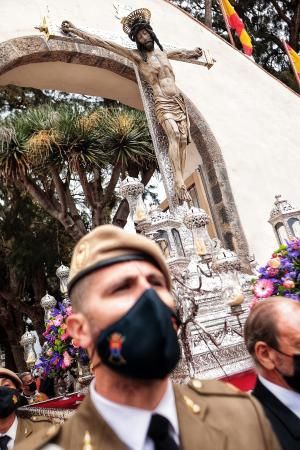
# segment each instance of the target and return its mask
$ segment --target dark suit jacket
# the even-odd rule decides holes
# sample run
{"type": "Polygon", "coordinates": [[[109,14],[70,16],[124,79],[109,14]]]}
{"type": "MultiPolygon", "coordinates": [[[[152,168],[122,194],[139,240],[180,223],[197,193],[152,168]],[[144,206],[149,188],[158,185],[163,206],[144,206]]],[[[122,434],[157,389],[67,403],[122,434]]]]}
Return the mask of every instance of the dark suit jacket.
{"type": "Polygon", "coordinates": [[[252,393],[261,403],[270,422],[282,446],[283,450],[300,450],[300,419],[275,396],[258,380],[252,393]]]}

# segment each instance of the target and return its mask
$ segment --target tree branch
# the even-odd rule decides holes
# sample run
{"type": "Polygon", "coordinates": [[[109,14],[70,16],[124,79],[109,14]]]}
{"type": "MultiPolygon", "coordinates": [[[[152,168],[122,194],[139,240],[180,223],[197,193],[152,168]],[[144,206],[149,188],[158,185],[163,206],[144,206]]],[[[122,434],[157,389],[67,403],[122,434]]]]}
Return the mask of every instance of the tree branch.
{"type": "Polygon", "coordinates": [[[276,0],[270,0],[271,4],[273,5],[281,19],[287,23],[287,24],[291,25],[292,22],[290,18],[284,14],[282,10],[278,4],[276,0]]]}

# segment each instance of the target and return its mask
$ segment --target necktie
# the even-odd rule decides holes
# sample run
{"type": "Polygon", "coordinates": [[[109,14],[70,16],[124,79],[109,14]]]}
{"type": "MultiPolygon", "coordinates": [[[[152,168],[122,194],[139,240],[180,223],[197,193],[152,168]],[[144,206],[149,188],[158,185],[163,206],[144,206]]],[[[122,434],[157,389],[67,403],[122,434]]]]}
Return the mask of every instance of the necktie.
{"type": "Polygon", "coordinates": [[[148,437],[152,439],[155,445],[155,450],[179,450],[179,447],[169,433],[170,424],[168,420],[164,417],[158,414],[153,414],[150,423],[148,431],[148,437]]]}
{"type": "Polygon", "coordinates": [[[3,450],[8,450],[8,449],[7,445],[11,438],[9,436],[5,435],[0,437],[0,449],[3,450]]]}

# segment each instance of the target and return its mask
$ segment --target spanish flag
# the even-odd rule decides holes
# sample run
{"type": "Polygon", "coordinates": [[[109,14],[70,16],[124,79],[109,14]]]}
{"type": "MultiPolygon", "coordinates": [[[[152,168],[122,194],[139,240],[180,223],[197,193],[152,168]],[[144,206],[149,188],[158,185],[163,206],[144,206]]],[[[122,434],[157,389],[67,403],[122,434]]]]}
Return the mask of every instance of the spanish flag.
{"type": "Polygon", "coordinates": [[[220,0],[222,4],[224,12],[225,12],[227,20],[231,28],[235,30],[239,37],[241,43],[243,47],[243,50],[246,55],[251,56],[253,51],[253,47],[252,44],[251,39],[245,28],[244,24],[229,1],[230,0],[220,0]]]}
{"type": "Polygon", "coordinates": [[[298,55],[294,49],[288,44],[285,41],[285,47],[289,57],[294,70],[295,74],[300,81],[300,55],[298,55]]]}

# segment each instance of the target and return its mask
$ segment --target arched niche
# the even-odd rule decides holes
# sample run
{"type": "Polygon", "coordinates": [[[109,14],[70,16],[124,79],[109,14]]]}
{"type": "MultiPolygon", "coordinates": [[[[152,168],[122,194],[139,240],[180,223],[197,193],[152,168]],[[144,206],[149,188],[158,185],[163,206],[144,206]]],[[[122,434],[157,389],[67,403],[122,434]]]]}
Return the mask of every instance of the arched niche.
{"type": "MultiPolygon", "coordinates": [[[[63,40],[58,38],[47,41],[41,36],[26,36],[0,43],[0,86],[12,84],[43,89],[54,89],[110,98],[139,109],[143,108],[141,98],[134,71],[133,65],[126,59],[104,49],[76,42],[63,40]]],[[[190,119],[192,137],[203,161],[204,180],[206,187],[214,220],[218,226],[219,236],[225,246],[234,249],[241,259],[244,270],[249,269],[248,257],[249,253],[248,245],[241,224],[235,203],[221,150],[210,128],[205,119],[190,99],[186,98],[190,119]]]]}

